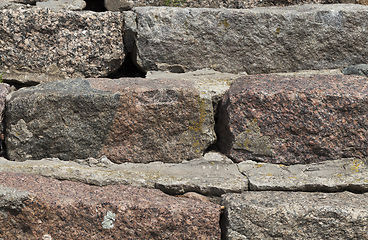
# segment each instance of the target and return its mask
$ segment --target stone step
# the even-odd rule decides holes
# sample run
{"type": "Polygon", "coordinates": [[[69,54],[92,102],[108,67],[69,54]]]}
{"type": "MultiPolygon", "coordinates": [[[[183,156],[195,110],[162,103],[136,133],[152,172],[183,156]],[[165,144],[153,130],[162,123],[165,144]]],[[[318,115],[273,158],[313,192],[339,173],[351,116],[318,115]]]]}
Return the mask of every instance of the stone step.
{"type": "Polygon", "coordinates": [[[226,8],[245,9],[257,7],[278,6],[282,6],[295,5],[315,3],[321,4],[340,3],[350,3],[363,4],[367,5],[368,3],[366,0],[333,0],[335,1],[327,0],[290,0],[286,1],[274,0],[213,0],[198,1],[192,0],[164,0],[166,1],[158,0],[133,0],[129,1],[125,0],[105,0],[105,6],[107,10],[114,11],[122,11],[130,9],[134,7],[151,6],[181,7],[190,8],[226,8]]]}
{"type": "Polygon", "coordinates": [[[352,158],[348,159],[344,159],[332,160],[319,163],[306,164],[299,164],[287,166],[280,164],[260,163],[248,160],[238,164],[239,171],[246,176],[249,182],[249,190],[258,191],[305,191],[310,192],[315,191],[334,192],[347,190],[355,192],[368,192],[368,178],[367,159],[357,159],[352,158]]]}
{"type": "Polygon", "coordinates": [[[157,161],[168,162],[180,162],[193,159],[202,156],[207,147],[215,141],[214,124],[212,101],[202,97],[190,81],[171,81],[167,79],[159,79],[153,80],[137,78],[125,79],[81,79],[57,81],[19,90],[7,96],[6,122],[7,126],[5,142],[7,147],[7,153],[10,160],[20,161],[53,157],[63,160],[82,159],[90,157],[98,158],[104,155],[114,163],[131,162],[137,162],[144,163],[157,161]]]}
{"type": "Polygon", "coordinates": [[[224,219],[224,226],[226,230],[224,239],[234,240],[247,239],[260,239],[264,240],[273,239],[368,239],[367,231],[368,221],[367,209],[368,199],[368,194],[354,194],[349,192],[333,193],[279,192],[281,191],[265,191],[259,192],[251,191],[240,194],[226,194],[223,198],[222,204],[225,206],[224,219]]]}
{"type": "Polygon", "coordinates": [[[40,239],[220,239],[220,205],[184,198],[169,196],[158,190],[123,186],[111,186],[99,187],[68,181],[62,181],[29,174],[1,172],[0,177],[0,236],[4,239],[17,239],[21,240],[40,239]]]}
{"type": "Polygon", "coordinates": [[[80,12],[64,11],[58,12],[47,9],[31,8],[29,9],[6,9],[0,11],[0,32],[2,32],[0,39],[0,73],[4,72],[3,79],[14,80],[24,83],[47,82],[69,78],[106,76],[120,68],[125,57],[123,39],[123,15],[115,12],[107,12],[99,13],[88,11],[80,12]]]}
{"type": "Polygon", "coordinates": [[[125,32],[135,33],[125,37],[134,41],[137,49],[129,49],[137,54],[137,63],[145,70],[161,70],[180,69],[185,72],[198,69],[209,68],[224,72],[231,72],[235,73],[246,72],[250,74],[278,72],[293,72],[301,70],[336,68],[343,68],[354,64],[365,63],[368,54],[365,38],[367,30],[361,23],[367,22],[368,6],[349,4],[308,4],[299,6],[258,8],[244,10],[232,9],[212,9],[156,7],[138,7],[129,12],[124,12],[125,32]]]}
{"type": "Polygon", "coordinates": [[[166,193],[173,195],[179,195],[190,192],[196,192],[205,195],[218,197],[226,193],[238,192],[239,193],[248,190],[248,182],[246,177],[239,172],[237,166],[229,159],[225,156],[214,152],[208,153],[203,157],[186,162],[177,164],[170,164],[159,162],[155,162],[147,164],[134,163],[114,164],[105,157],[98,159],[91,158],[85,159],[75,159],[72,161],[62,161],[56,158],[49,158],[38,160],[28,160],[24,162],[18,162],[10,161],[4,158],[0,158],[0,172],[12,172],[36,174],[42,176],[65,180],[75,181],[98,186],[117,185],[127,185],[150,188],[156,188],[166,193]]]}
{"type": "Polygon", "coordinates": [[[352,4],[308,4],[300,6],[255,8],[251,9],[178,8],[166,7],[138,7],[126,12],[56,11],[46,8],[2,9],[0,16],[0,31],[5,33],[0,38],[1,49],[0,72],[4,72],[3,78],[9,81],[18,81],[24,83],[48,82],[67,78],[104,77],[118,73],[128,52],[133,65],[137,65],[142,73],[153,70],[185,72],[207,68],[223,72],[255,74],[259,73],[292,72],[303,70],[337,68],[344,68],[350,65],[365,63],[368,54],[365,45],[366,28],[360,23],[367,21],[368,6],[352,4]],[[22,37],[25,30],[30,35],[26,38],[22,37]]]}
{"type": "Polygon", "coordinates": [[[220,150],[236,162],[251,160],[274,163],[281,163],[287,165],[301,163],[310,163],[350,157],[359,158],[367,157],[368,120],[366,116],[367,100],[366,78],[361,76],[329,75],[317,75],[309,77],[280,76],[276,75],[254,75],[240,78],[233,82],[230,88],[223,97],[219,112],[219,119],[217,123],[218,145],[220,150]]]}

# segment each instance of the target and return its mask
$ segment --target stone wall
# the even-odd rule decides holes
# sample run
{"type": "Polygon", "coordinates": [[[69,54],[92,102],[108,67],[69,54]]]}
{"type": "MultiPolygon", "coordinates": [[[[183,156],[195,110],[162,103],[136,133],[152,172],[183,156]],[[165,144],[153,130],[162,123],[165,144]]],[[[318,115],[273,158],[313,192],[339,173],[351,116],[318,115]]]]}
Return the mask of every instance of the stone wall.
{"type": "Polygon", "coordinates": [[[60,1],[0,1],[0,109],[3,132],[0,136],[3,156],[0,160],[0,239],[276,239],[366,239],[368,222],[366,211],[368,184],[367,166],[368,110],[366,47],[368,8],[363,1],[348,1],[355,4],[334,4],[330,1],[213,1],[60,1]],[[109,10],[99,12],[102,6],[109,10]]]}

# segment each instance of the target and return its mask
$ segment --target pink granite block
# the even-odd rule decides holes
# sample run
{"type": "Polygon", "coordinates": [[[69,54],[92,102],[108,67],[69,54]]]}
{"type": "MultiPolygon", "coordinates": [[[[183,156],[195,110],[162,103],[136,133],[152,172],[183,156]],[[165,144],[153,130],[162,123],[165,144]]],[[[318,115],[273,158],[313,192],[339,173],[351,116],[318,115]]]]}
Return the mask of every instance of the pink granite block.
{"type": "Polygon", "coordinates": [[[220,206],[212,203],[197,201],[191,199],[169,196],[157,190],[115,185],[103,187],[91,186],[77,182],[63,181],[27,174],[2,172],[0,176],[0,186],[12,189],[11,193],[3,194],[0,190],[0,236],[4,239],[14,239],[25,240],[40,239],[48,237],[54,239],[180,239],[220,239],[220,228],[219,224],[220,206]]]}
{"type": "Polygon", "coordinates": [[[288,77],[273,75],[256,75],[240,78],[235,81],[223,98],[219,116],[218,129],[219,146],[221,150],[237,162],[249,159],[267,162],[288,164],[320,162],[326,160],[350,157],[362,158],[368,156],[368,121],[367,117],[368,103],[368,97],[367,78],[359,76],[327,75],[326,76],[316,75],[309,77],[288,77]]]}

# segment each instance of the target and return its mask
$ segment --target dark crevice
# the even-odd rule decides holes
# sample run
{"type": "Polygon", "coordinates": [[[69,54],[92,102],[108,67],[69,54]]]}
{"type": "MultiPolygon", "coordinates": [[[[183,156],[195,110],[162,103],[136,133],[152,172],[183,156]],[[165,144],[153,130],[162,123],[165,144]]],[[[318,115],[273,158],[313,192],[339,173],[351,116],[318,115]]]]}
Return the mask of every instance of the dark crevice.
{"type": "Polygon", "coordinates": [[[133,53],[129,52],[126,55],[125,59],[120,68],[114,72],[110,73],[107,77],[107,78],[111,78],[115,79],[123,77],[140,77],[145,78],[146,76],[146,72],[141,69],[135,62],[133,59],[133,53]]]}
{"type": "Polygon", "coordinates": [[[220,225],[221,235],[221,239],[224,240],[226,239],[227,231],[227,226],[226,228],[227,223],[227,219],[225,215],[226,215],[226,209],[222,210],[221,210],[219,223],[220,225]]]}
{"type": "Polygon", "coordinates": [[[9,84],[9,85],[14,87],[17,90],[24,87],[30,87],[35,86],[39,84],[39,82],[34,82],[30,81],[26,83],[23,83],[16,80],[10,80],[4,79],[3,82],[9,84]]]}
{"type": "Polygon", "coordinates": [[[103,12],[107,11],[104,4],[104,0],[85,0],[86,3],[86,7],[83,9],[86,10],[97,12],[103,12]]]}
{"type": "Polygon", "coordinates": [[[217,129],[219,113],[219,109],[222,101],[221,102],[221,97],[218,97],[218,99],[212,99],[212,103],[214,118],[214,123],[215,121],[214,127],[216,136],[216,140],[214,143],[207,147],[207,148],[204,152],[204,154],[212,151],[219,152],[220,152],[218,145],[219,138],[218,140],[219,133],[218,135],[217,130],[217,129]]]}

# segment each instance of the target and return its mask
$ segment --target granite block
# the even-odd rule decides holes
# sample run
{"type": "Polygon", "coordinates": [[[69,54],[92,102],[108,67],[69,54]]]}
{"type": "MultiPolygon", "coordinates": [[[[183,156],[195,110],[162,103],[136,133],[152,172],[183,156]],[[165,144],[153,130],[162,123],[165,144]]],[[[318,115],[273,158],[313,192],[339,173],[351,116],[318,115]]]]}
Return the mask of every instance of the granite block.
{"type": "Polygon", "coordinates": [[[368,100],[367,78],[361,76],[329,75],[316,75],[308,77],[301,77],[269,75],[255,75],[240,78],[235,81],[224,96],[220,110],[217,132],[219,149],[237,162],[251,160],[285,164],[310,163],[349,157],[363,158],[368,156],[368,147],[366,139],[368,138],[368,122],[367,118],[368,100]]]}

